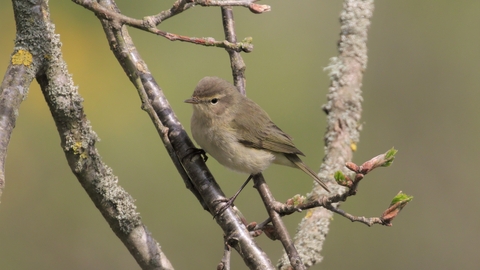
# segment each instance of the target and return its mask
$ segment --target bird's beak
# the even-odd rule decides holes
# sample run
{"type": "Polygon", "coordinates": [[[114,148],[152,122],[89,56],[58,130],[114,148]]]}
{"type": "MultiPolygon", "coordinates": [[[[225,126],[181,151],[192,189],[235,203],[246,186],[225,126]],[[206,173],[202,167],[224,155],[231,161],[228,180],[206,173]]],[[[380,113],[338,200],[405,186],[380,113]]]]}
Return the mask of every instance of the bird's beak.
{"type": "Polygon", "coordinates": [[[192,98],[187,99],[183,102],[193,104],[198,104],[199,102],[199,101],[196,97],[192,97],[192,98]]]}

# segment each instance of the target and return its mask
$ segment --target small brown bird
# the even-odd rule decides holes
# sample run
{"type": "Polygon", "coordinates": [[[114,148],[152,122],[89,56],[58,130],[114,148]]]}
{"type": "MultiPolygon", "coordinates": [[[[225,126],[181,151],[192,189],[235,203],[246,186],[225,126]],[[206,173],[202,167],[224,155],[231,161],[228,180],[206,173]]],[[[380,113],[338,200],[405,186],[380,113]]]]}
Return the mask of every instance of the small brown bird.
{"type": "Polygon", "coordinates": [[[305,172],[327,191],[329,190],[325,183],[318,177],[316,173],[304,164],[298,155],[305,155],[295,147],[290,136],[285,133],[273,123],[267,113],[253,101],[239,93],[236,87],[223,79],[216,77],[206,77],[201,79],[195,89],[191,98],[184,101],[193,105],[193,114],[191,118],[191,130],[193,137],[203,150],[212,156],[221,164],[235,171],[250,174],[249,180],[254,175],[263,171],[273,163],[297,168],[305,172]]]}

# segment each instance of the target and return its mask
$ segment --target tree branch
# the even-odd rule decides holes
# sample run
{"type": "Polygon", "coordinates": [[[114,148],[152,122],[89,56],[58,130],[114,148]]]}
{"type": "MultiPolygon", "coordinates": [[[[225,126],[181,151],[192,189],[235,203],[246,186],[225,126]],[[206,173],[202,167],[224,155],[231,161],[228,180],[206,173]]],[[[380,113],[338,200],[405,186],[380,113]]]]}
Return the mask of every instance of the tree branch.
{"type": "MultiPolygon", "coordinates": [[[[335,173],[334,177],[337,183],[342,186],[347,187],[342,193],[338,193],[329,197],[325,196],[313,201],[306,200],[305,197],[297,195],[291,199],[288,200],[286,204],[276,204],[274,207],[276,212],[282,215],[289,215],[300,211],[319,207],[323,207],[348,219],[353,222],[360,222],[366,225],[371,226],[375,224],[380,224],[386,226],[392,226],[391,222],[399,213],[413,198],[401,192],[401,191],[395,196],[390,205],[383,213],[381,217],[372,217],[370,218],[354,216],[340,209],[338,203],[346,201],[348,197],[356,195],[360,182],[368,173],[377,168],[390,166],[395,158],[397,151],[392,148],[385,153],[374,157],[359,166],[352,162],[347,162],[345,166],[351,171],[355,173],[354,177],[350,177],[339,171],[335,173]]],[[[254,229],[262,229],[259,226],[254,229]]],[[[268,220],[262,223],[263,224],[269,220],[268,220]]]]}
{"type": "MultiPolygon", "coordinates": [[[[273,206],[276,202],[265,181],[262,174],[260,173],[253,177],[255,185],[262,199],[273,224],[275,232],[285,249],[293,268],[298,270],[305,269],[303,264],[290,236],[279,214],[274,210],[273,206]]],[[[234,78],[234,84],[242,95],[246,95],[246,83],[245,72],[246,66],[240,53],[236,51],[227,49],[230,58],[233,80],[234,78]]],[[[233,11],[231,7],[221,7],[224,31],[226,40],[235,44],[236,40],[235,25],[233,15],[233,11]]]]}
{"type": "Polygon", "coordinates": [[[270,10],[268,6],[264,6],[251,3],[252,1],[196,1],[192,2],[182,1],[177,1],[171,9],[160,13],[154,16],[146,16],[142,20],[131,18],[122,14],[118,11],[111,10],[104,7],[95,1],[91,0],[74,0],[72,1],[94,12],[96,16],[102,19],[109,20],[116,24],[123,24],[161,36],[171,41],[179,41],[191,43],[199,45],[219,47],[240,52],[240,51],[249,52],[253,51],[253,46],[251,43],[251,38],[247,38],[240,42],[218,41],[210,37],[203,38],[191,37],[170,33],[156,28],[155,26],[159,24],[164,20],[180,13],[196,4],[206,6],[225,6],[231,2],[232,5],[245,6],[251,7],[252,12],[259,13],[265,12],[270,10]]]}
{"type": "MultiPolygon", "coordinates": [[[[202,159],[197,155],[189,156],[194,146],[169,104],[163,92],[149,71],[147,66],[133,44],[126,28],[112,21],[102,20],[102,24],[113,53],[128,76],[137,89],[142,100],[142,106],[147,112],[154,123],[164,144],[180,174],[189,188],[212,215],[218,212],[222,205],[217,202],[226,198],[202,159]]],[[[223,230],[226,237],[226,242],[238,252],[248,267],[260,269],[273,269],[273,265],[265,254],[257,245],[233,209],[229,208],[214,218],[223,230]]],[[[101,4],[111,10],[118,10],[113,1],[101,0],[101,4]]]]}
{"type": "Polygon", "coordinates": [[[143,269],[172,269],[170,263],[161,250],[159,245],[152,237],[142,222],[131,197],[117,182],[117,177],[113,174],[111,169],[102,162],[95,145],[97,137],[83,111],[82,100],[68,72],[60,50],[61,46],[59,35],[54,34],[54,25],[51,23],[47,1],[13,1],[16,22],[17,26],[16,51],[12,59],[17,58],[12,64],[27,66],[26,73],[22,72],[23,68],[19,66],[18,81],[23,79],[22,83],[15,81],[9,85],[19,85],[18,89],[25,91],[34,76],[38,81],[56,124],[61,140],[61,144],[72,171],[114,232],[124,244],[143,269]],[[18,62],[18,57],[22,51],[25,56],[18,62]]]}
{"type": "MultiPolygon", "coordinates": [[[[246,81],[245,72],[246,66],[239,52],[231,49],[226,49],[229,55],[230,59],[232,73],[234,85],[235,85],[241,94],[246,95],[246,81]]],[[[233,11],[231,7],[221,7],[222,21],[226,40],[232,43],[236,43],[237,41],[235,30],[235,24],[233,16],[233,11]]]]}
{"type": "Polygon", "coordinates": [[[11,134],[15,125],[16,119],[19,113],[19,108],[21,103],[27,96],[30,85],[34,78],[36,73],[41,67],[44,60],[42,56],[46,56],[44,47],[40,46],[45,43],[46,36],[42,31],[45,27],[45,21],[40,11],[43,9],[46,4],[41,2],[34,6],[28,5],[19,1],[12,1],[17,30],[14,49],[12,54],[10,63],[7,69],[0,87],[0,198],[3,192],[5,184],[5,165],[7,150],[11,134]],[[39,46],[32,46],[32,44],[39,44],[39,46]],[[38,7],[38,9],[33,9],[33,7],[38,7]]]}
{"type": "MultiPolygon", "coordinates": [[[[360,89],[364,71],[367,63],[367,33],[374,7],[373,0],[345,0],[340,17],[341,27],[340,40],[338,44],[339,56],[332,58],[329,66],[331,83],[327,97],[328,101],[322,108],[327,114],[327,130],[324,138],[325,142],[325,156],[318,175],[323,179],[330,179],[337,170],[344,170],[344,164],[351,160],[353,152],[359,140],[359,132],[361,128],[360,119],[362,110],[361,105],[362,98],[360,89]]],[[[317,208],[312,211],[302,220],[297,229],[298,233],[295,237],[295,245],[302,256],[303,263],[308,267],[320,262],[323,258],[320,253],[322,249],[332,215],[330,211],[323,208],[317,208]]],[[[309,195],[313,199],[325,196],[324,190],[317,186],[309,195]]],[[[285,253],[276,266],[280,269],[289,269],[289,264],[285,253]]],[[[336,185],[329,185],[332,191],[338,193],[342,193],[343,187],[336,185]]]]}
{"type": "Polygon", "coordinates": [[[306,269],[289,234],[287,229],[282,220],[280,214],[276,211],[274,206],[276,202],[264,179],[262,174],[258,174],[254,176],[255,189],[257,189],[264,203],[266,209],[273,225],[275,229],[275,234],[277,239],[280,240],[287,254],[290,263],[293,269],[300,270],[306,269]]]}
{"type": "Polygon", "coordinates": [[[15,126],[16,120],[21,102],[26,98],[30,84],[33,79],[33,75],[32,73],[34,69],[32,54],[27,50],[21,49],[17,47],[12,55],[10,63],[8,67],[1,85],[0,86],[0,199],[5,186],[5,164],[8,146],[11,134],[15,126]]]}

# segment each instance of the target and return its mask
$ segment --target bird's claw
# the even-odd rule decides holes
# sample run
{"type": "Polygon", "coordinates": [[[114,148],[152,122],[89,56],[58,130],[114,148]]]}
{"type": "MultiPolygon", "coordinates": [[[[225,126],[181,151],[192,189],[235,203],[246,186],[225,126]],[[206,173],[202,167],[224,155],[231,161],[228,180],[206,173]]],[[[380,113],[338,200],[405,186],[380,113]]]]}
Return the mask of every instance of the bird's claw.
{"type": "Polygon", "coordinates": [[[215,200],[214,203],[218,203],[222,202],[226,203],[218,210],[217,210],[213,217],[214,220],[218,215],[222,214],[225,210],[231,206],[233,206],[234,200],[235,202],[236,197],[233,197],[228,199],[224,198],[215,200]]]}

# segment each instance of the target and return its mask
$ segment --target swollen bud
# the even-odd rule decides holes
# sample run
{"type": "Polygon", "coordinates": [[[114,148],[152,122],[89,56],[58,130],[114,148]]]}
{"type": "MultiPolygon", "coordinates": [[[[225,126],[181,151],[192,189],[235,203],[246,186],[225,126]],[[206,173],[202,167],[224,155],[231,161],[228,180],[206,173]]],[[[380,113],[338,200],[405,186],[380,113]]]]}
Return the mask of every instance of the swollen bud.
{"type": "Polygon", "coordinates": [[[392,226],[391,222],[407,204],[408,203],[413,200],[413,196],[409,196],[400,191],[393,199],[388,209],[384,211],[381,218],[387,226],[392,226]]]}
{"type": "Polygon", "coordinates": [[[252,13],[259,14],[270,11],[271,9],[272,8],[268,5],[262,5],[253,3],[249,5],[249,9],[252,13]]]}

